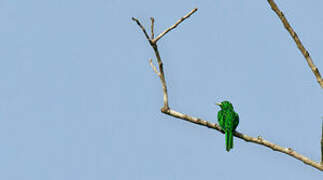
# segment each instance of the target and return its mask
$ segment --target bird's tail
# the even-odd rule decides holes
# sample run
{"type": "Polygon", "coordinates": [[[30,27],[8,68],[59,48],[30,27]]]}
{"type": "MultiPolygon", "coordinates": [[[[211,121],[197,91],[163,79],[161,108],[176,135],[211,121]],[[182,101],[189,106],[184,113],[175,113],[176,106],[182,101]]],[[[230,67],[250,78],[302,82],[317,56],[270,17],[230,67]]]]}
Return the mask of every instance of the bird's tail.
{"type": "Polygon", "coordinates": [[[231,148],[232,150],[233,146],[233,136],[232,132],[229,131],[225,133],[226,150],[227,151],[229,152],[231,148]]]}

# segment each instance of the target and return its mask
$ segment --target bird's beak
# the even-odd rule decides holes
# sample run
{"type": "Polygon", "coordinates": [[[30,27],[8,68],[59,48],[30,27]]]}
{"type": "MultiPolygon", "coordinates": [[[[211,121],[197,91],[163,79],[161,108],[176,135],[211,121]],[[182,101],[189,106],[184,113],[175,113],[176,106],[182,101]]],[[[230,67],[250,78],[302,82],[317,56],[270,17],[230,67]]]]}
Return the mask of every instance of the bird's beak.
{"type": "Polygon", "coordinates": [[[215,104],[221,106],[222,104],[218,102],[215,104]]]}

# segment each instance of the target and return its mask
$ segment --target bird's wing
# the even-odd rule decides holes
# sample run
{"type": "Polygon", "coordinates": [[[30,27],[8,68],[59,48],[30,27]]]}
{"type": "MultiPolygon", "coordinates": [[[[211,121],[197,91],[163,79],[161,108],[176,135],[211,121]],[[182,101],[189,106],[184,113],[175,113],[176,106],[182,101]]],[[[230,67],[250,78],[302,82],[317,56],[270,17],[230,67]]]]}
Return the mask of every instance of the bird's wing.
{"type": "Polygon", "coordinates": [[[218,116],[217,116],[220,127],[224,130],[225,130],[225,112],[224,114],[223,110],[221,110],[218,112],[218,116]]]}

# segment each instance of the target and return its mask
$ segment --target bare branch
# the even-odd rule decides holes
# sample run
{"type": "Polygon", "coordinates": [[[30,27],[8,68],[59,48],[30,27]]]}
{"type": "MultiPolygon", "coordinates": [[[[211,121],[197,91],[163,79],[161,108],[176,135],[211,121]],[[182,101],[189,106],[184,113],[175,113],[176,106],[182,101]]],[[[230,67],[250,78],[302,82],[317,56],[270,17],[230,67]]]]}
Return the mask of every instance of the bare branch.
{"type": "MultiPolygon", "coordinates": [[[[158,64],[159,72],[156,70],[158,69],[153,66],[152,66],[153,68],[154,71],[158,73],[157,74],[159,77],[161,81],[163,92],[163,99],[164,105],[161,110],[162,111],[169,109],[168,101],[168,97],[166,81],[164,72],[163,67],[163,63],[160,56],[157,45],[157,41],[171,30],[175,28],[182,22],[189,17],[195,12],[197,11],[197,7],[190,12],[179,20],[172,26],[163,32],[154,39],[153,40],[154,34],[154,18],[151,18],[151,40],[149,37],[145,29],[141,24],[137,18],[132,17],[132,20],[136,22],[137,24],[142,30],[145,35],[145,36],[154,50],[157,60],[158,64]]],[[[151,65],[152,65],[152,61],[151,60],[151,65]]]]}
{"type": "Polygon", "coordinates": [[[305,58],[309,66],[314,74],[316,78],[318,83],[320,84],[321,88],[323,88],[323,80],[318,69],[314,64],[312,60],[308,51],[307,51],[298,37],[296,33],[290,25],[286,18],[285,17],[282,11],[281,11],[273,0],[267,0],[271,7],[274,12],[275,12],[282,22],[287,31],[288,31],[294,40],[298,48],[301,52],[305,58]]]}
{"type": "Polygon", "coordinates": [[[199,9],[195,8],[193,10],[186,15],[180,19],[173,25],[169,28],[167,29],[156,37],[153,41],[156,42],[166,34],[170,31],[175,28],[182,22],[186,19],[188,18],[199,9]]]}
{"type": "MultiPolygon", "coordinates": [[[[185,120],[189,122],[193,123],[210,128],[214,129],[222,133],[225,133],[218,124],[209,122],[202,119],[190,116],[176,111],[169,108],[168,101],[168,97],[167,88],[164,71],[163,67],[163,63],[160,56],[157,45],[157,41],[167,33],[174,28],[183,21],[196,11],[198,9],[194,9],[189,13],[183,17],[174,25],[159,35],[159,36],[152,40],[149,38],[146,32],[139,22],[139,21],[133,18],[137,23],[143,31],[154,51],[157,59],[159,71],[158,73],[157,68],[153,65],[152,60],[150,60],[150,64],[155,72],[160,78],[163,90],[163,97],[164,105],[161,109],[161,112],[174,117],[185,120]]],[[[270,142],[266,140],[259,136],[257,138],[246,135],[236,131],[233,135],[248,142],[259,144],[272,149],[272,150],[284,153],[301,161],[313,167],[323,171],[323,165],[312,160],[298,153],[290,148],[286,148],[270,142]]],[[[322,137],[323,140],[323,134],[322,137]]]]}
{"type": "Polygon", "coordinates": [[[153,42],[152,45],[153,48],[157,59],[159,70],[159,74],[160,74],[159,76],[161,81],[163,92],[163,99],[164,105],[161,110],[165,110],[169,109],[168,100],[168,95],[166,81],[164,72],[163,67],[163,63],[160,56],[158,49],[157,44],[154,44],[157,42],[153,42]]]}
{"type": "Polygon", "coordinates": [[[142,30],[145,35],[145,37],[146,37],[149,42],[150,40],[150,39],[145,29],[141,24],[138,19],[137,19],[133,17],[132,16],[132,20],[136,22],[137,24],[142,30]]]}
{"type": "Polygon", "coordinates": [[[151,17],[151,39],[154,39],[154,19],[155,18],[151,17]]]}

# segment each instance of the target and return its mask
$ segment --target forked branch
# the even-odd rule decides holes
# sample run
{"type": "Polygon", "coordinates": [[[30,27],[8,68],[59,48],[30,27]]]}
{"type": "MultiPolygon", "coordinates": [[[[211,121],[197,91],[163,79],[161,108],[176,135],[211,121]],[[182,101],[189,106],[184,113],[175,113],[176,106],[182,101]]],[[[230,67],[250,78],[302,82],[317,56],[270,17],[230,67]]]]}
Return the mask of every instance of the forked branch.
{"type": "Polygon", "coordinates": [[[132,20],[136,22],[137,24],[141,29],[145,35],[146,39],[148,40],[154,51],[156,56],[159,69],[159,73],[156,68],[153,64],[151,59],[150,62],[150,63],[152,67],[155,72],[159,77],[161,81],[163,92],[163,99],[164,105],[162,108],[162,112],[168,110],[169,108],[168,101],[168,97],[166,81],[164,72],[163,67],[163,63],[160,56],[157,45],[157,41],[160,39],[170,31],[175,28],[182,22],[189,17],[195,12],[197,11],[197,8],[193,9],[193,10],[183,17],[172,26],[163,32],[159,34],[155,39],[154,36],[154,19],[155,18],[151,17],[151,38],[150,38],[145,29],[141,24],[139,20],[133,17],[132,16],[132,20]]]}
{"type": "MultiPolygon", "coordinates": [[[[203,126],[217,130],[223,134],[224,132],[218,124],[209,122],[205,120],[187,115],[169,108],[168,101],[168,97],[167,88],[164,71],[163,67],[163,63],[160,56],[157,46],[157,41],[165,35],[170,31],[178,26],[182,22],[193,14],[193,13],[197,11],[197,7],[190,12],[179,20],[172,26],[160,34],[155,38],[153,34],[154,21],[151,17],[151,30],[152,34],[150,38],[145,29],[141,24],[138,19],[132,18],[138,25],[142,30],[153,49],[155,53],[158,64],[158,70],[153,64],[151,59],[150,64],[155,73],[157,74],[161,81],[162,86],[163,90],[163,99],[164,105],[161,109],[161,112],[168,115],[187,121],[193,123],[203,126]]],[[[323,165],[312,160],[298,153],[290,148],[283,147],[268,141],[259,136],[257,138],[246,135],[236,131],[234,134],[234,136],[249,142],[255,143],[272,149],[272,150],[284,153],[301,161],[313,167],[323,171],[323,165]]]]}

